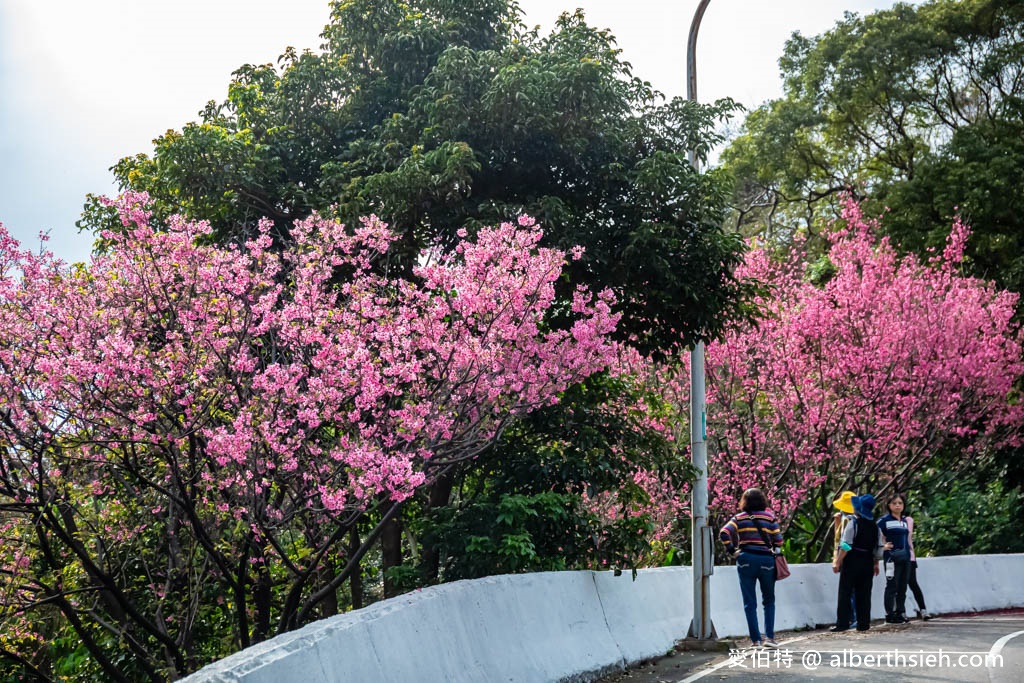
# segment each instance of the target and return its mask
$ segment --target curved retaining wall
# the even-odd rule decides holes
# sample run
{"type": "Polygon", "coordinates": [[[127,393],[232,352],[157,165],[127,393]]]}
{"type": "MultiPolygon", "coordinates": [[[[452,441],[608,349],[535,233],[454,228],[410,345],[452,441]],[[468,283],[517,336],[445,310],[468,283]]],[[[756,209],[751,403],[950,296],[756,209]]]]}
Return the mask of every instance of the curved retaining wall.
{"type": "MultiPolygon", "coordinates": [[[[321,621],[247,649],[212,664],[184,679],[188,683],[366,683],[376,681],[448,683],[587,681],[634,663],[665,654],[687,632],[692,612],[692,580],[689,566],[641,570],[634,582],[629,572],[555,572],[500,576],[431,587],[321,621]]],[[[919,559],[918,579],[932,613],[980,611],[1024,606],[1024,555],[988,555],[919,559]]],[[[783,630],[834,623],[837,582],[829,564],[791,565],[792,577],[777,584],[776,629],[783,630]]],[[[735,566],[716,567],[711,582],[713,622],[719,637],[747,635],[735,566]]],[[[873,617],[883,616],[884,578],[875,577],[872,604],[873,617]]],[[[908,610],[914,601],[908,592],[908,610]]]]}

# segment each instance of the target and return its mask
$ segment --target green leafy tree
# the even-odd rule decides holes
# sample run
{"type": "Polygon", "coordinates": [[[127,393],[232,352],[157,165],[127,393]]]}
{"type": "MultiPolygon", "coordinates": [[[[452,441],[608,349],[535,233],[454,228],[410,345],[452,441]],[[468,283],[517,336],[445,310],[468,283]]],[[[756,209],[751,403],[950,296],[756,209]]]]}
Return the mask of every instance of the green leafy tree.
{"type": "Polygon", "coordinates": [[[1024,5],[1014,0],[933,0],[914,6],[903,4],[863,17],[851,13],[822,36],[811,38],[794,34],[779,62],[784,80],[784,97],[767,103],[749,115],[740,135],[723,154],[724,166],[735,179],[735,221],[746,232],[763,228],[773,238],[786,239],[793,231],[813,228],[817,219],[834,214],[842,194],[848,190],[865,199],[868,212],[887,210],[886,229],[908,250],[924,254],[928,248],[942,249],[946,227],[957,213],[974,228],[969,265],[976,274],[1018,292],[1024,291],[1024,56],[1024,5]]]}
{"type": "MultiPolygon", "coordinates": [[[[341,0],[334,2],[321,53],[287,51],[275,65],[245,66],[235,72],[225,102],[208,104],[198,121],[156,138],[154,154],[124,158],[113,169],[121,188],[148,192],[156,201],[157,218],[177,211],[213,222],[216,240],[235,241],[251,233],[260,216],[274,219],[276,241],[286,242],[291,221],[315,210],[335,213],[351,225],[358,216],[376,213],[404,236],[391,263],[409,268],[424,245],[453,245],[455,228],[489,225],[527,213],[539,219],[552,246],[584,245],[589,257],[576,265],[564,287],[569,291],[578,283],[613,288],[625,311],[619,333],[650,354],[688,345],[696,335],[715,336],[727,319],[741,313],[743,286],[730,276],[742,250],[739,239],[720,230],[727,195],[719,172],[699,173],[690,168],[686,151],[693,148],[702,160],[718,138],[710,131],[735,108],[728,100],[709,107],[663,97],[631,72],[609,32],[587,26],[580,12],[562,15],[552,33],[543,37],[521,25],[518,6],[506,0],[341,0]]],[[[110,212],[93,199],[79,225],[91,229],[117,227],[110,212]]]]}
{"type": "Polygon", "coordinates": [[[694,475],[690,463],[666,431],[647,427],[651,420],[665,417],[671,409],[662,399],[631,378],[601,374],[566,391],[559,404],[532,413],[508,430],[499,446],[482,455],[475,469],[461,472],[450,505],[437,508],[417,524],[434,555],[425,554],[418,568],[423,580],[474,578],[496,573],[574,569],[629,568],[660,564],[656,550],[674,539],[654,539],[656,531],[664,532],[664,520],[675,512],[667,507],[694,475]],[[655,484],[656,492],[643,485],[645,479],[655,484]]]}
{"type": "Polygon", "coordinates": [[[936,556],[993,553],[1024,553],[1024,542],[1017,531],[1019,527],[1019,517],[1016,512],[1024,502],[1024,490],[1020,487],[1012,488],[999,478],[980,481],[976,478],[956,479],[935,471],[925,479],[921,492],[915,496],[917,509],[911,513],[915,520],[915,548],[920,556],[936,556]]]}

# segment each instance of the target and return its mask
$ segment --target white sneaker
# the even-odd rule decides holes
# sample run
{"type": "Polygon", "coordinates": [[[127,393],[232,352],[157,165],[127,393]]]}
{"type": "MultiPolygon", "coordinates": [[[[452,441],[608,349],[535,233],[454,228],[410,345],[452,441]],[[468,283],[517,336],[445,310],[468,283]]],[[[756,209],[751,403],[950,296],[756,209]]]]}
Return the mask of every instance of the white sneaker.
{"type": "Polygon", "coordinates": [[[923,609],[918,612],[919,617],[923,620],[928,620],[932,617],[931,616],[927,610],[923,609]]]}

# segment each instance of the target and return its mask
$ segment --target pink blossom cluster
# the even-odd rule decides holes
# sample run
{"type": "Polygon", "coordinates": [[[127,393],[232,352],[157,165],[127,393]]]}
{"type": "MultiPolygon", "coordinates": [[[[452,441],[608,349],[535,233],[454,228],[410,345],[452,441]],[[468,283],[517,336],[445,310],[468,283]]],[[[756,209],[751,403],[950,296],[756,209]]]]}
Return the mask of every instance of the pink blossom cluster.
{"type": "MultiPolygon", "coordinates": [[[[373,215],[353,229],[316,215],[295,223],[292,249],[272,251],[268,221],[261,223],[258,236],[241,246],[211,246],[208,223],[173,217],[163,231],[151,226],[146,194],[127,194],[114,202],[126,230],[104,234],[108,247],[87,266],[67,266],[49,254],[23,251],[0,225],[0,436],[0,498],[29,505],[63,484],[112,505],[111,475],[131,472],[134,484],[149,491],[145,509],[164,515],[171,505],[205,535],[219,528],[226,543],[242,529],[283,559],[290,553],[273,534],[296,518],[347,520],[378,500],[401,501],[431,477],[432,468],[475,456],[517,415],[554,402],[567,386],[614,363],[619,350],[609,337],[617,322],[611,293],[580,289],[556,326],[550,315],[566,253],[537,246],[542,233],[531,218],[484,229],[449,253],[424,254],[411,279],[386,275],[389,246],[397,237],[373,215]]],[[[326,541],[330,532],[310,521],[303,532],[312,546],[326,541]]],[[[127,537],[142,531],[134,521],[112,535],[127,537]]]]}
{"type": "Polygon", "coordinates": [[[755,244],[738,276],[751,276],[771,284],[771,292],[756,302],[767,315],[758,324],[739,327],[707,348],[711,504],[724,512],[734,510],[741,492],[750,485],[764,487],[785,518],[815,490],[826,496],[841,488],[880,487],[894,480],[905,482],[942,447],[959,447],[967,459],[983,448],[1018,442],[1024,411],[1014,396],[1014,383],[1024,372],[1020,329],[1012,322],[1017,296],[958,272],[969,230],[958,220],[953,227],[945,251],[924,264],[912,256],[900,258],[888,240],[876,237],[877,222],[865,219],[857,204],[850,200],[844,208],[842,227],[831,232],[828,256],[835,273],[823,284],[811,282],[806,273],[810,258],[800,243],[779,261],[763,246],[755,244]]]}

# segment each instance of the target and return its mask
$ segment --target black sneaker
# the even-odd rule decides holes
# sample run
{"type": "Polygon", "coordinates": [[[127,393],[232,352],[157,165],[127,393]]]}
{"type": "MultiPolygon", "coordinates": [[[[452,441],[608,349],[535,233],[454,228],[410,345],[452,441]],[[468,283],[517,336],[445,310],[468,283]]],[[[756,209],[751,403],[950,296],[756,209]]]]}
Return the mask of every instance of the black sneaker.
{"type": "Polygon", "coordinates": [[[841,627],[837,625],[835,625],[828,630],[831,632],[835,632],[835,633],[848,631],[850,627],[841,627]]]}

